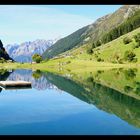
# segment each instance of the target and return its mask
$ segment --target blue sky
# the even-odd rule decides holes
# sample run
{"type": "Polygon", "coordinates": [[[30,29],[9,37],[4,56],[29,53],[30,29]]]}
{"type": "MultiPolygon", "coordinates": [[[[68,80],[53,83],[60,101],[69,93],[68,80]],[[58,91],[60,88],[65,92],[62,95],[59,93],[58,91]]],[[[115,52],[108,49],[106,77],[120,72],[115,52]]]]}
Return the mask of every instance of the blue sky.
{"type": "Polygon", "coordinates": [[[66,36],[70,34],[80,28],[87,25],[92,23],[97,19],[105,15],[113,12],[122,6],[123,5],[0,5],[0,20],[1,18],[0,27],[0,38],[2,41],[4,45],[17,43],[18,44],[19,44],[26,41],[32,41],[38,39],[47,39],[45,40],[52,39],[61,38],[66,36]]]}

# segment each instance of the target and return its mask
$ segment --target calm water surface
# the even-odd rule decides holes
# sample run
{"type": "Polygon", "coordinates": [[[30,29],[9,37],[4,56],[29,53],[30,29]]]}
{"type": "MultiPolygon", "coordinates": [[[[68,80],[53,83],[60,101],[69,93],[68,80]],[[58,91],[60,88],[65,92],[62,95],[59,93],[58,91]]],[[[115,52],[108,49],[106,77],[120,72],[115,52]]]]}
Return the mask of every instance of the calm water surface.
{"type": "MultiPolygon", "coordinates": [[[[41,135],[80,135],[104,135],[108,134],[112,135],[131,134],[140,134],[140,102],[138,99],[122,94],[117,91],[101,85],[97,84],[92,85],[91,90],[87,90],[83,85],[67,78],[66,78],[49,73],[35,72],[30,71],[32,70],[16,70],[12,72],[12,71],[1,72],[0,80],[24,80],[32,82],[32,88],[24,89],[1,89],[0,96],[0,134],[8,135],[14,134],[18,135],[22,134],[41,135]]],[[[85,84],[90,85],[90,82],[85,84]]]]}

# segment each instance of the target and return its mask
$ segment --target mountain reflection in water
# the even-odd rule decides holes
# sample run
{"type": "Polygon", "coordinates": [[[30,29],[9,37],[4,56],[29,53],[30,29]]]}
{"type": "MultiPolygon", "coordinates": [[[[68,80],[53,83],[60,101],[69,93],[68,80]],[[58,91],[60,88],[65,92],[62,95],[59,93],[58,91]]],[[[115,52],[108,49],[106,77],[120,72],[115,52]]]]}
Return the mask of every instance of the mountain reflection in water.
{"type": "MultiPolygon", "coordinates": [[[[105,85],[100,84],[101,78],[101,74],[107,74],[104,72],[99,72],[99,71],[94,74],[93,73],[94,77],[89,77],[90,73],[89,75],[84,77],[83,80],[75,80],[72,78],[66,78],[66,77],[47,72],[36,71],[28,70],[15,70],[12,72],[4,71],[0,78],[2,80],[15,80],[13,81],[19,80],[23,80],[32,82],[32,87],[38,90],[53,89],[64,91],[74,96],[83,101],[96,106],[97,108],[109,113],[117,116],[123,120],[136,127],[140,128],[140,100],[136,98],[129,96],[126,95],[128,94],[123,94],[116,89],[111,88],[105,85]],[[97,81],[95,80],[98,79],[97,81]]],[[[136,76],[137,71],[131,71],[133,70],[126,71],[126,70],[122,72],[121,68],[120,70],[112,70],[109,74],[112,72],[118,76],[116,77],[119,77],[119,73],[123,74],[126,80],[130,81],[129,82],[124,84],[128,86],[130,85],[128,84],[134,83],[136,76]]]]}
{"type": "Polygon", "coordinates": [[[14,70],[9,76],[7,79],[8,80],[14,81],[21,80],[28,81],[32,83],[32,88],[36,88],[34,89],[40,90],[53,89],[57,87],[55,86],[48,81],[42,72],[38,71],[40,70],[32,72],[32,70],[20,69],[17,70],[14,70]]]}

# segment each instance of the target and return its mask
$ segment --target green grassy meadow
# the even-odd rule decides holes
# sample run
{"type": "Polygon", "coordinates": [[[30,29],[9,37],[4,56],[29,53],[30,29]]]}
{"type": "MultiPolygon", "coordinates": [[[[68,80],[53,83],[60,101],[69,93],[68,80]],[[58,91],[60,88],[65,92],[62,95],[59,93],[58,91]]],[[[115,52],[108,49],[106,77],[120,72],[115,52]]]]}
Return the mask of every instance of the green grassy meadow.
{"type": "Polygon", "coordinates": [[[56,58],[51,59],[47,61],[42,61],[44,62],[34,64],[24,63],[25,64],[17,63],[0,63],[0,67],[2,68],[11,69],[31,69],[35,70],[39,69],[41,70],[55,72],[57,73],[74,72],[76,73],[84,70],[85,71],[91,71],[104,69],[108,69],[126,67],[130,68],[133,67],[139,68],[140,66],[140,47],[136,48],[133,47],[137,44],[136,43],[133,37],[133,36],[140,32],[140,28],[137,28],[137,29],[122,36],[108,43],[104,44],[97,48],[93,48],[93,54],[87,54],[86,49],[92,45],[89,43],[82,46],[78,48],[73,49],[63,53],[56,58]],[[129,62],[123,61],[124,54],[126,50],[130,50],[132,51],[136,54],[137,62],[129,62]],[[123,40],[126,36],[132,39],[132,40],[133,41],[128,44],[124,44],[123,40]],[[117,62],[116,59],[116,54],[123,62],[121,63],[117,62]],[[100,58],[104,61],[98,62],[96,58],[100,58]]]}
{"type": "Polygon", "coordinates": [[[83,60],[89,60],[95,62],[97,62],[97,59],[100,58],[105,62],[116,63],[121,63],[116,60],[116,56],[118,56],[120,60],[121,58],[123,64],[130,63],[123,60],[124,56],[125,51],[129,50],[135,53],[136,54],[137,62],[135,63],[140,63],[140,47],[138,48],[134,48],[134,45],[135,47],[137,43],[136,43],[134,38],[132,37],[138,33],[140,33],[140,28],[138,28],[134,30],[133,31],[126,34],[108,43],[104,44],[99,47],[93,49],[93,54],[87,54],[86,49],[87,51],[87,48],[91,47],[92,44],[90,43],[84,45],[78,48],[73,49],[64,53],[58,56],[60,56],[60,57],[64,55],[69,54],[69,58],[70,57],[74,59],[83,60]],[[123,40],[126,37],[128,37],[132,39],[132,42],[128,43],[130,44],[125,44],[124,45],[123,40]]]}

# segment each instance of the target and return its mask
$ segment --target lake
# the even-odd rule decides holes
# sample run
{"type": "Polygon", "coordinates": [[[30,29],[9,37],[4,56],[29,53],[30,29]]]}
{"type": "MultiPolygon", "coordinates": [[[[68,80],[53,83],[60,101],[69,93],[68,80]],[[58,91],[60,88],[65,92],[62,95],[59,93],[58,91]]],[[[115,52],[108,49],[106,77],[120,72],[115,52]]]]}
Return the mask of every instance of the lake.
{"type": "Polygon", "coordinates": [[[76,73],[70,71],[67,73],[60,75],[55,74],[48,72],[35,71],[23,69],[15,70],[8,70],[0,69],[0,81],[11,80],[15,81],[20,80],[30,81],[32,84],[32,88],[17,89],[19,88],[7,89],[0,88],[0,135],[134,135],[139,135],[140,133],[140,71],[136,69],[115,69],[103,71],[104,70],[80,72],[76,73]]]}

